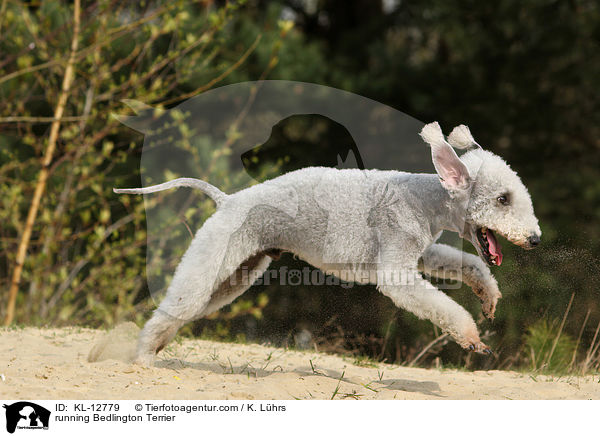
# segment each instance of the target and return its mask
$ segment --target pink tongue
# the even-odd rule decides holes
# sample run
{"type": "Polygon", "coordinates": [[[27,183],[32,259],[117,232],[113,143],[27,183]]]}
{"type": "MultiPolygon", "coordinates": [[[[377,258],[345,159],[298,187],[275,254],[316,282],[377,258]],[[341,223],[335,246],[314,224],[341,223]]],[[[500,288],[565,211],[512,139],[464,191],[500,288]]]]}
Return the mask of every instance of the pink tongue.
{"type": "Polygon", "coordinates": [[[487,237],[489,245],[489,251],[492,256],[496,256],[496,263],[498,266],[501,265],[502,261],[502,255],[501,248],[500,244],[496,240],[495,236],[491,230],[487,230],[487,237]]]}

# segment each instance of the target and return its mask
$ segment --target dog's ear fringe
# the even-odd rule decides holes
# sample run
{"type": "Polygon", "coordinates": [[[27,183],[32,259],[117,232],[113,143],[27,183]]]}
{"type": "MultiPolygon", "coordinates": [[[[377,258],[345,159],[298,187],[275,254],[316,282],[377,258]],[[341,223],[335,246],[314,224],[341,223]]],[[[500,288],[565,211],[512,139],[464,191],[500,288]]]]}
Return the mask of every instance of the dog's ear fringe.
{"type": "Polygon", "coordinates": [[[459,125],[453,129],[448,137],[448,141],[453,148],[460,149],[467,149],[472,147],[476,147],[480,148],[479,144],[475,141],[469,129],[466,125],[459,125]]]}
{"type": "Polygon", "coordinates": [[[421,138],[432,147],[439,146],[443,146],[447,143],[444,136],[440,126],[438,122],[433,122],[428,124],[423,127],[420,133],[421,138]]]}

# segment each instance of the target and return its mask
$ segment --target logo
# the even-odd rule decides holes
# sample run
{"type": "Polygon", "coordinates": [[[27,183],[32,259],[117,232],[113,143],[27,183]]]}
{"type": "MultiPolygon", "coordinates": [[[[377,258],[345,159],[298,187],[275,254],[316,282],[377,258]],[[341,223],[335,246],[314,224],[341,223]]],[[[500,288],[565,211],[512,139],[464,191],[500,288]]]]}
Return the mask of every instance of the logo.
{"type": "Polygon", "coordinates": [[[48,429],[51,412],[45,408],[31,402],[22,401],[7,405],[2,405],[6,410],[6,428],[9,433],[14,433],[16,429],[48,429]]]}
{"type": "MultiPolygon", "coordinates": [[[[285,81],[259,81],[233,84],[206,91],[170,109],[154,108],[133,100],[123,101],[134,110],[135,116],[114,116],[125,125],[143,134],[144,142],[141,161],[142,185],[148,188],[161,182],[182,177],[199,179],[211,185],[210,192],[238,192],[263,181],[261,195],[252,195],[237,203],[235,213],[229,214],[218,238],[211,238],[210,260],[202,266],[203,282],[215,289],[227,280],[241,292],[262,277],[271,259],[277,259],[282,251],[275,246],[284,245],[289,232],[273,231],[260,240],[275,247],[262,257],[240,259],[241,271],[237,269],[237,257],[245,257],[239,250],[264,225],[265,217],[279,229],[292,229],[317,217],[311,227],[314,240],[307,242],[300,258],[311,259],[312,265],[350,286],[356,283],[366,284],[389,277],[393,284],[418,274],[411,269],[400,271],[401,265],[386,265],[392,271],[384,277],[377,277],[387,239],[394,241],[403,230],[397,226],[403,219],[398,206],[402,200],[377,171],[361,171],[363,181],[356,180],[356,191],[338,192],[330,188],[340,178],[337,172],[316,173],[309,184],[269,181],[281,175],[310,167],[328,167],[352,170],[399,170],[419,173],[432,171],[431,153],[418,134],[424,124],[397,110],[366,98],[333,88],[308,83],[285,81]],[[363,241],[361,250],[349,248],[349,227],[340,223],[360,223],[363,241]]],[[[195,194],[184,190],[161,197],[160,207],[146,207],[148,287],[153,298],[163,295],[175,270],[174,266],[189,246],[191,238],[207,219],[208,209],[190,208],[195,194]],[[162,265],[173,265],[165,269],[156,267],[162,256],[162,265]]],[[[296,271],[270,269],[272,280],[279,279],[280,285],[319,285],[321,278],[296,271]]],[[[452,234],[444,241],[461,248],[464,240],[452,234]]],[[[444,288],[455,288],[461,285],[439,276],[444,288]]],[[[176,312],[168,315],[187,319],[189,314],[176,312]]]]}

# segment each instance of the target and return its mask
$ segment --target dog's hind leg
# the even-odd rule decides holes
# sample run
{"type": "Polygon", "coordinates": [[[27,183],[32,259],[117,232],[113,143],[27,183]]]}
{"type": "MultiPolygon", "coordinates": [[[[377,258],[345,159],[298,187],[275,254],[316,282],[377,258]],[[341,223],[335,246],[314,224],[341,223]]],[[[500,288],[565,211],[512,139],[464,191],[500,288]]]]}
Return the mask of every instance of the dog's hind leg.
{"type": "Polygon", "coordinates": [[[137,362],[146,366],[151,364],[156,353],[162,349],[173,337],[181,326],[210,312],[230,302],[246,290],[252,283],[243,281],[243,277],[236,281],[240,269],[243,274],[245,265],[249,277],[254,276],[253,271],[259,269],[261,274],[268,266],[270,259],[261,249],[261,243],[254,237],[255,231],[250,227],[232,228],[231,223],[227,223],[217,211],[200,229],[180,262],[166,295],[151,319],[147,322],[140,334],[137,351],[137,362]]]}
{"type": "MultiPolygon", "coordinates": [[[[199,318],[210,314],[233,301],[247,290],[266,270],[272,260],[272,256],[259,253],[243,262],[235,272],[218,286],[210,296],[210,300],[193,318],[199,318]]],[[[155,312],[153,316],[146,324],[139,338],[136,363],[146,366],[150,366],[154,360],[154,356],[173,338],[180,327],[190,320],[172,316],[159,307],[155,312]]]]}
{"type": "Polygon", "coordinates": [[[263,251],[249,258],[227,279],[221,283],[213,293],[210,300],[205,308],[198,317],[206,316],[218,310],[222,307],[232,302],[246,291],[267,269],[272,260],[272,254],[266,255],[263,251]]]}
{"type": "Polygon", "coordinates": [[[473,292],[478,296],[482,303],[482,308],[485,316],[490,319],[493,319],[498,299],[502,296],[498,288],[497,282],[491,273],[488,267],[480,257],[467,253],[461,251],[453,247],[442,244],[433,244],[423,252],[419,265],[419,270],[431,277],[444,278],[462,281],[472,288],[473,292]]]}
{"type": "MultiPolygon", "coordinates": [[[[233,301],[247,290],[267,269],[272,259],[263,253],[258,253],[242,263],[238,269],[227,279],[220,284],[211,295],[207,305],[193,318],[199,318],[210,314],[233,301]]],[[[144,366],[150,366],[154,359],[155,354],[161,351],[168,342],[174,337],[177,332],[189,319],[185,319],[171,315],[159,307],[154,313],[151,319],[146,323],[138,341],[137,357],[136,362],[144,366]]]]}
{"type": "Polygon", "coordinates": [[[163,310],[159,307],[155,311],[152,317],[145,325],[138,339],[136,363],[145,366],[151,366],[155,358],[155,354],[162,350],[166,345],[175,335],[180,327],[184,325],[186,321],[173,316],[163,310]]]}

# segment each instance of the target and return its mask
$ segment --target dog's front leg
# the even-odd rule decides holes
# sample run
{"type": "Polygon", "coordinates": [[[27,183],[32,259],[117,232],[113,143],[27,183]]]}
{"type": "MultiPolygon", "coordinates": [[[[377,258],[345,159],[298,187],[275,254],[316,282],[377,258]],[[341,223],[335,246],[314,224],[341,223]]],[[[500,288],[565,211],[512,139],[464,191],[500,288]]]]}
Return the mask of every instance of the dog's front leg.
{"type": "Polygon", "coordinates": [[[422,278],[415,270],[410,276],[406,283],[396,283],[388,277],[384,277],[385,273],[378,274],[378,289],[385,295],[391,298],[395,305],[411,312],[420,318],[429,320],[453,337],[455,341],[465,349],[482,353],[491,353],[490,349],[480,339],[478,331],[473,319],[467,311],[444,293],[422,278]]]}
{"type": "Polygon", "coordinates": [[[489,268],[482,259],[477,256],[463,252],[453,247],[442,244],[433,244],[423,252],[419,266],[419,270],[430,277],[443,278],[447,278],[461,281],[471,287],[474,293],[478,296],[482,303],[482,309],[485,316],[490,319],[493,319],[498,299],[502,296],[498,288],[497,282],[490,272],[489,268]]]}

